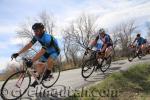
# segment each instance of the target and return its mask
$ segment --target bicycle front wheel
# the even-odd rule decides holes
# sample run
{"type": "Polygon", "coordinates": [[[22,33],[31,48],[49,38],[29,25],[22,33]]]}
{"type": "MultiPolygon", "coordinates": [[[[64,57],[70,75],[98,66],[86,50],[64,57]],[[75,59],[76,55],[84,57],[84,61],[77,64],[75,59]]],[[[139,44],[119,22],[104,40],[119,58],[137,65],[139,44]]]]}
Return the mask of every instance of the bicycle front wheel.
{"type": "Polygon", "coordinates": [[[128,61],[131,62],[132,62],[132,60],[136,57],[135,54],[136,50],[135,52],[133,51],[129,51],[128,57],[128,61]]]}
{"type": "Polygon", "coordinates": [[[82,65],[82,69],[81,74],[83,78],[87,78],[90,77],[90,76],[93,72],[96,66],[96,63],[94,63],[95,61],[95,59],[90,59],[85,61],[84,61],[82,65]],[[95,64],[95,65],[94,66],[94,64],[95,64]]]}
{"type": "Polygon", "coordinates": [[[47,79],[42,81],[42,83],[43,87],[48,88],[52,87],[58,80],[60,75],[61,68],[58,64],[57,66],[54,66],[51,71],[51,73],[47,79]]]}
{"type": "Polygon", "coordinates": [[[103,73],[106,71],[107,71],[107,68],[108,70],[111,64],[111,61],[112,59],[110,55],[107,59],[104,59],[102,60],[100,68],[103,73]]]}
{"type": "Polygon", "coordinates": [[[21,71],[14,73],[14,74],[7,78],[5,82],[3,84],[1,90],[1,97],[5,100],[16,100],[25,94],[27,90],[29,87],[31,80],[30,74],[25,72],[26,71],[21,71]]]}

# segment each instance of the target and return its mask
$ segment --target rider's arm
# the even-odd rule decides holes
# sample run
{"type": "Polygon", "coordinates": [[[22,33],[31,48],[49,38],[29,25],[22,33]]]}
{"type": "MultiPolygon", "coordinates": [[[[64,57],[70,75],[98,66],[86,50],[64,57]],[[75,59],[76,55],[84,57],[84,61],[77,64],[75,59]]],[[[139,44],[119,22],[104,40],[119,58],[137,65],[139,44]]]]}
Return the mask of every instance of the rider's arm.
{"type": "Polygon", "coordinates": [[[91,49],[95,46],[99,37],[98,35],[93,41],[92,40],[88,47],[91,49]]]}
{"type": "Polygon", "coordinates": [[[28,50],[28,49],[32,47],[33,44],[31,42],[29,43],[23,48],[18,52],[19,54],[23,53],[28,50]]]}
{"type": "Polygon", "coordinates": [[[88,47],[88,48],[92,49],[96,44],[96,41],[94,40],[92,40],[88,47]]]}
{"type": "Polygon", "coordinates": [[[43,48],[33,57],[32,62],[33,62],[37,61],[43,54],[44,56],[44,54],[46,51],[47,50],[43,48]]]}

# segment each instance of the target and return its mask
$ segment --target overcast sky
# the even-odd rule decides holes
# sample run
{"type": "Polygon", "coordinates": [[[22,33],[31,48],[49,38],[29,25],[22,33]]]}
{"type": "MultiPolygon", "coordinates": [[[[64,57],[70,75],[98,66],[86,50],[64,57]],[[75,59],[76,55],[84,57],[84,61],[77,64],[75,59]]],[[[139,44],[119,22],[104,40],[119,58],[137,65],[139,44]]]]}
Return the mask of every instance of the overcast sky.
{"type": "Polygon", "coordinates": [[[145,23],[149,21],[150,23],[150,0],[0,0],[0,50],[1,48],[0,55],[0,69],[4,69],[5,67],[6,62],[10,60],[10,55],[15,52],[19,49],[16,45],[22,42],[15,38],[16,34],[16,31],[19,25],[24,22],[27,18],[33,18],[37,16],[40,12],[45,11],[48,13],[53,13],[53,14],[56,18],[58,23],[59,23],[58,27],[60,28],[67,23],[72,20],[76,18],[81,14],[84,12],[99,16],[99,18],[95,24],[96,26],[98,23],[98,26],[106,28],[110,28],[117,23],[131,19],[135,19],[139,21],[138,22],[139,26],[143,29],[145,28],[145,23]]]}

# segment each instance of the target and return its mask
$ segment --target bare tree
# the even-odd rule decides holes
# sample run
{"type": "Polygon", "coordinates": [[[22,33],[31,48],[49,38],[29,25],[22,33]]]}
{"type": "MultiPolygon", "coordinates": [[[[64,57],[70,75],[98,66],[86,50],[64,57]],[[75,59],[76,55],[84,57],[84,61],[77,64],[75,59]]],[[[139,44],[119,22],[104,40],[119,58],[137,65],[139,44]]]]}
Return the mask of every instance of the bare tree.
{"type": "Polygon", "coordinates": [[[64,30],[63,32],[64,34],[63,33],[64,45],[64,52],[67,62],[69,62],[71,58],[71,62],[72,61],[74,65],[77,65],[78,60],[77,57],[78,59],[78,54],[82,48],[86,48],[88,45],[90,40],[93,35],[92,32],[93,34],[95,29],[94,25],[96,20],[96,17],[90,15],[82,14],[81,16],[74,21],[71,22],[69,27],[64,30]]]}
{"type": "MultiPolygon", "coordinates": [[[[54,25],[55,21],[54,16],[52,14],[50,15],[45,11],[41,12],[39,15],[39,19],[33,19],[37,22],[42,22],[45,26],[45,30],[51,34],[52,34],[55,27],[55,23],[54,25]]],[[[32,25],[34,21],[32,20],[30,20],[28,19],[25,24],[24,22],[23,24],[19,26],[19,31],[18,29],[17,33],[19,37],[28,38],[32,38],[33,36],[32,29],[32,25]]]]}
{"type": "Polygon", "coordinates": [[[40,13],[39,18],[40,16],[40,21],[44,24],[46,31],[50,33],[51,34],[53,34],[53,31],[55,27],[55,20],[53,14],[49,15],[46,11],[42,11],[44,12],[40,13]]]}
{"type": "Polygon", "coordinates": [[[119,46],[122,50],[123,56],[126,56],[127,54],[128,48],[127,48],[130,41],[131,43],[132,38],[131,37],[132,33],[136,30],[137,26],[135,25],[135,21],[133,20],[131,20],[125,23],[122,23],[115,27],[114,31],[113,32],[113,33],[115,37],[117,41],[118,39],[119,46]]]}
{"type": "Polygon", "coordinates": [[[149,40],[150,38],[150,22],[148,22],[146,23],[147,29],[147,33],[149,40]]]}
{"type": "Polygon", "coordinates": [[[76,67],[78,61],[77,58],[78,53],[79,51],[79,47],[80,49],[79,45],[78,45],[73,42],[72,42],[70,38],[66,36],[64,36],[64,50],[63,48],[66,59],[67,63],[73,63],[76,67]],[[72,62],[70,62],[70,61],[71,61],[72,62]]]}
{"type": "Polygon", "coordinates": [[[64,37],[64,39],[63,50],[67,63],[69,63],[69,57],[68,53],[69,51],[70,43],[68,43],[67,38],[68,37],[64,37]]]}
{"type": "Polygon", "coordinates": [[[117,47],[118,37],[117,39],[117,34],[114,30],[114,32],[112,32],[112,36],[111,37],[113,44],[113,56],[112,54],[113,58],[115,58],[116,54],[116,50],[114,49],[117,47]]]}
{"type": "Polygon", "coordinates": [[[23,38],[31,38],[29,39],[33,38],[33,34],[34,35],[32,31],[32,24],[30,20],[28,18],[27,21],[19,26],[19,29],[17,31],[17,36],[23,38]]]}
{"type": "Polygon", "coordinates": [[[96,17],[88,15],[82,14],[76,21],[72,22],[69,28],[70,29],[65,30],[65,37],[66,35],[69,39],[70,37],[70,40],[76,44],[78,44],[82,47],[87,47],[90,40],[93,35],[92,32],[93,34],[95,29],[94,24],[96,20],[96,17]]]}

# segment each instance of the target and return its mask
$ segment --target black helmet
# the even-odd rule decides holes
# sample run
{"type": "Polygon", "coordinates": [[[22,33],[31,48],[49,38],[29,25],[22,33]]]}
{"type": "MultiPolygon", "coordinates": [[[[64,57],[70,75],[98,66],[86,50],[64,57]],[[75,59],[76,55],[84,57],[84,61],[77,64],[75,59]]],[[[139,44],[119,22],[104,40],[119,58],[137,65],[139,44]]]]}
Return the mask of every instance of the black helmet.
{"type": "Polygon", "coordinates": [[[138,32],[137,37],[140,37],[140,34],[138,32]]]}
{"type": "Polygon", "coordinates": [[[41,23],[35,23],[32,27],[33,30],[40,29],[44,29],[44,25],[41,23]]]}
{"type": "Polygon", "coordinates": [[[102,28],[99,29],[99,34],[104,33],[106,31],[102,28]]]}

